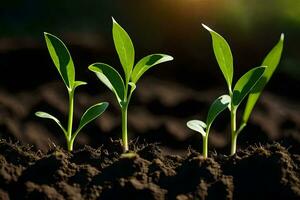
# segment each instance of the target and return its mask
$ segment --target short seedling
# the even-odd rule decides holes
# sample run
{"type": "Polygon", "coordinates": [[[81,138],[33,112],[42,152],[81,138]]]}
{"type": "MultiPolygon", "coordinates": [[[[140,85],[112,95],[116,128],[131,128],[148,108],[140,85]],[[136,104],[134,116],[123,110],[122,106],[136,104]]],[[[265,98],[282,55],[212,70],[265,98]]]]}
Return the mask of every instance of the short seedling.
{"type": "Polygon", "coordinates": [[[129,36],[125,30],[113,19],[113,26],[112,30],[114,43],[119,59],[124,71],[125,75],[125,79],[124,81],[119,73],[112,67],[106,64],[102,63],[95,63],[89,66],[89,69],[94,72],[97,76],[110,90],[114,92],[120,106],[122,115],[122,140],[123,144],[124,152],[128,151],[127,120],[127,113],[128,107],[132,94],[136,87],[136,84],[139,79],[147,70],[156,65],[165,62],[173,60],[173,57],[163,54],[155,54],[149,55],[143,58],[134,66],[134,61],[135,57],[134,48],[133,44],[129,36]]]}
{"type": "Polygon", "coordinates": [[[187,126],[191,129],[198,132],[202,135],[203,141],[203,157],[206,158],[207,158],[208,154],[208,137],[211,126],[216,117],[230,105],[231,100],[230,96],[226,95],[221,95],[223,96],[218,97],[212,104],[209,109],[206,121],[206,123],[202,121],[198,120],[192,120],[187,122],[187,126]]]}
{"type": "Polygon", "coordinates": [[[263,61],[262,66],[254,68],[249,71],[242,76],[237,82],[232,90],[233,68],[233,59],[230,47],[225,39],[220,35],[205,25],[202,26],[211,33],[212,40],[214,53],[219,66],[224,76],[227,83],[229,94],[231,101],[229,108],[231,115],[231,155],[236,154],[236,147],[237,137],[246,125],[254,106],[258,99],[264,87],[271,77],[278,64],[280,60],[283,45],[284,35],[282,34],[278,43],[270,52],[263,61]],[[249,93],[248,100],[246,106],[241,124],[237,130],[236,124],[236,116],[238,107],[242,101],[249,93]]]}
{"type": "Polygon", "coordinates": [[[48,50],[52,59],[68,90],[69,102],[68,125],[67,130],[63,127],[60,121],[55,117],[47,113],[43,112],[35,112],[36,116],[43,118],[47,118],[55,121],[62,130],[65,136],[67,143],[68,150],[71,151],[73,150],[73,144],[76,137],[82,128],[100,115],[105,111],[109,104],[106,102],[96,104],[87,109],[81,118],[78,129],[73,133],[72,129],[73,125],[74,100],[74,94],[75,90],[78,86],[88,84],[85,82],[79,81],[75,81],[75,68],[70,53],[65,45],[60,39],[53,35],[48,33],[44,33],[45,38],[48,50]]]}

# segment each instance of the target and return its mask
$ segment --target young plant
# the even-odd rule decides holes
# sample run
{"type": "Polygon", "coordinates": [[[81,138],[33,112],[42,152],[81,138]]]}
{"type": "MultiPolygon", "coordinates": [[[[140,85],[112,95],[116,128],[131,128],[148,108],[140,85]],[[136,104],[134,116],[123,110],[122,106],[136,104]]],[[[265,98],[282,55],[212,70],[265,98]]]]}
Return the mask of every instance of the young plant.
{"type": "Polygon", "coordinates": [[[38,117],[50,119],[56,122],[63,132],[65,136],[67,143],[68,151],[73,151],[73,144],[76,137],[82,128],[100,115],[105,111],[109,104],[106,102],[96,104],[87,109],[81,118],[79,126],[74,133],[72,129],[73,125],[74,99],[74,95],[75,89],[79,86],[87,84],[86,82],[79,81],[75,81],[75,68],[70,53],[65,45],[60,39],[53,35],[48,33],[44,33],[45,38],[48,50],[53,61],[55,66],[63,80],[67,88],[69,99],[68,124],[66,129],[62,126],[61,122],[55,117],[45,112],[40,111],[35,113],[38,117]]]}
{"type": "Polygon", "coordinates": [[[208,137],[210,130],[211,126],[213,122],[219,114],[223,111],[230,105],[231,99],[229,95],[223,95],[219,97],[212,103],[212,104],[209,109],[206,121],[206,123],[202,121],[198,120],[192,120],[187,122],[187,126],[191,129],[198,132],[202,135],[203,141],[203,157],[206,158],[207,158],[208,152],[208,137]]]}
{"type": "Polygon", "coordinates": [[[127,115],[128,107],[132,94],[136,87],[137,82],[140,78],[147,70],[156,65],[165,62],[173,60],[173,57],[163,54],[155,54],[149,55],[143,58],[134,65],[135,56],[133,44],[129,36],[125,30],[112,18],[113,22],[113,26],[112,30],[114,43],[119,59],[124,71],[125,75],[125,79],[123,80],[120,74],[112,67],[106,64],[102,63],[95,63],[89,66],[89,69],[94,72],[97,76],[115,95],[118,101],[119,105],[121,109],[122,117],[122,140],[123,144],[124,152],[128,151],[127,119],[127,115]]]}
{"type": "Polygon", "coordinates": [[[224,76],[227,83],[229,94],[231,98],[231,102],[229,108],[231,115],[231,155],[235,154],[236,150],[236,146],[237,138],[239,134],[243,129],[245,127],[254,106],[264,87],[269,80],[277,66],[279,62],[281,54],[283,43],[284,36],[282,34],[279,42],[272,50],[267,56],[261,66],[252,69],[242,76],[237,82],[232,89],[233,69],[233,59],[230,47],[225,39],[215,31],[203,24],[202,24],[205,29],[208,30],[211,35],[212,39],[214,53],[219,66],[224,76]],[[244,114],[242,123],[237,130],[236,117],[237,110],[242,100],[250,93],[244,114]]]}

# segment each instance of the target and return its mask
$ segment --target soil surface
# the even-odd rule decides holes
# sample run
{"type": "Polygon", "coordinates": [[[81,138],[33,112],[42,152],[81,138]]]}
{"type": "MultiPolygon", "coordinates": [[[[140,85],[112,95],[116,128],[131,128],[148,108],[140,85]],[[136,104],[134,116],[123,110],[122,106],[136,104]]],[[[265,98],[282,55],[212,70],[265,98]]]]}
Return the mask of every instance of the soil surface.
{"type": "MultiPolygon", "coordinates": [[[[129,106],[128,117],[128,125],[129,137],[134,140],[144,141],[155,143],[159,143],[170,151],[185,150],[190,146],[200,151],[202,139],[200,134],[195,133],[186,127],[186,121],[193,119],[205,120],[210,105],[213,100],[227,91],[214,88],[199,91],[173,82],[149,78],[145,78],[140,81],[129,106]]],[[[61,81],[41,85],[35,89],[16,91],[0,88],[0,138],[10,141],[33,145],[34,149],[47,152],[53,143],[65,147],[65,139],[63,134],[56,124],[48,120],[37,118],[34,113],[40,110],[54,115],[65,125],[67,124],[68,102],[66,89],[61,81]]],[[[277,141],[292,152],[300,153],[300,103],[271,93],[265,91],[261,97],[255,108],[247,126],[240,135],[238,139],[239,148],[245,148],[252,144],[264,144],[277,141]]],[[[106,101],[111,104],[102,115],[84,128],[75,140],[75,149],[81,148],[85,145],[89,145],[95,148],[102,144],[109,142],[110,138],[117,139],[121,136],[121,114],[115,98],[111,92],[105,87],[101,88],[101,84],[95,79],[96,83],[90,83],[88,87],[79,88],[75,94],[75,104],[74,129],[75,129],[83,112],[90,106],[101,101],[106,101]]],[[[223,154],[228,154],[230,139],[229,135],[230,129],[229,112],[223,112],[214,123],[209,138],[210,147],[223,154]]],[[[242,113],[242,109],[238,109],[238,120],[242,113]]]]}
{"type": "Polygon", "coordinates": [[[67,199],[71,200],[122,199],[153,199],[157,200],[168,199],[186,200],[191,199],[208,199],[225,200],[238,199],[249,200],[300,199],[300,155],[290,154],[287,149],[276,143],[260,146],[251,146],[243,151],[239,151],[235,156],[229,157],[217,154],[210,154],[210,158],[204,160],[199,152],[190,149],[183,155],[167,154],[156,144],[141,145],[137,144],[130,146],[137,153],[127,154],[122,154],[122,149],[120,141],[112,141],[96,149],[88,146],[70,153],[59,147],[54,147],[46,153],[33,151],[29,147],[0,140],[0,199],[39,199],[60,200],[67,199]]]}

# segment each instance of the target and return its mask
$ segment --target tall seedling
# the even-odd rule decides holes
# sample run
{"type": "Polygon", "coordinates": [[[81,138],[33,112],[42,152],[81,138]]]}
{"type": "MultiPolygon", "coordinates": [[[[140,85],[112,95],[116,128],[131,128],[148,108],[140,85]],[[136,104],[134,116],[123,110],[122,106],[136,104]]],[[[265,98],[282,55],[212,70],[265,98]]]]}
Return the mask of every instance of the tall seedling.
{"type": "Polygon", "coordinates": [[[279,62],[281,55],[283,45],[284,35],[282,34],[278,43],[271,51],[263,61],[262,66],[254,68],[249,71],[240,78],[237,82],[234,87],[232,87],[233,71],[233,59],[230,47],[227,42],[223,37],[213,30],[205,25],[202,26],[211,34],[213,46],[214,53],[219,66],[224,76],[227,83],[229,94],[231,101],[229,108],[231,115],[231,155],[235,154],[236,150],[236,146],[237,138],[239,134],[246,125],[247,122],[255,104],[257,101],[264,87],[271,77],[279,62]],[[237,110],[239,106],[242,101],[249,93],[248,99],[241,124],[237,130],[236,117],[237,110]]]}
{"type": "Polygon", "coordinates": [[[125,79],[123,80],[120,74],[112,67],[107,64],[101,63],[95,63],[89,66],[89,69],[95,73],[100,80],[102,82],[114,93],[118,101],[119,105],[121,109],[122,117],[122,137],[123,147],[125,152],[129,150],[128,145],[127,122],[127,115],[128,107],[132,94],[136,87],[137,82],[140,78],[147,70],[156,65],[165,62],[173,60],[173,57],[163,54],[155,54],[149,55],[143,58],[134,65],[135,61],[135,57],[134,48],[133,44],[129,36],[125,30],[113,19],[113,26],[112,30],[114,43],[119,59],[124,71],[125,79]]]}
{"type": "Polygon", "coordinates": [[[71,151],[73,150],[73,144],[76,137],[82,128],[100,115],[105,111],[109,104],[106,102],[96,104],[87,109],[81,118],[79,126],[74,133],[72,129],[73,125],[74,99],[74,95],[75,89],[79,86],[87,84],[86,82],[79,81],[75,81],[75,70],[72,58],[66,46],[60,39],[53,35],[48,33],[44,33],[45,38],[48,50],[53,61],[55,66],[63,80],[67,88],[69,99],[68,122],[67,129],[65,129],[59,120],[55,117],[45,112],[40,111],[35,113],[38,117],[51,119],[51,120],[55,121],[62,130],[65,136],[67,143],[68,150],[71,151]]]}

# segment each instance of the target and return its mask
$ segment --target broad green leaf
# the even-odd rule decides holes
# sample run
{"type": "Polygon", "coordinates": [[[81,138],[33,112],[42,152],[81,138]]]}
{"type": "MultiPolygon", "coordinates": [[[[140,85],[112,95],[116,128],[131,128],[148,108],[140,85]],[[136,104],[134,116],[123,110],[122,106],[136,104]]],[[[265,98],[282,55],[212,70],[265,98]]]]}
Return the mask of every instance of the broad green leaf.
{"type": "Polygon", "coordinates": [[[233,76],[233,58],[230,47],[226,40],[219,34],[207,26],[203,24],[202,25],[203,27],[210,32],[212,38],[213,44],[213,48],[215,56],[217,60],[219,66],[226,80],[229,89],[230,88],[231,88],[233,76]]]}
{"type": "Polygon", "coordinates": [[[279,64],[283,48],[284,38],[284,34],[283,35],[282,33],[279,41],[267,55],[264,60],[262,64],[263,66],[267,66],[263,75],[263,76],[254,87],[250,93],[247,102],[245,110],[243,116],[243,123],[247,123],[248,120],[257,101],[260,96],[262,91],[272,76],[278,65],[279,64]]]}
{"type": "Polygon", "coordinates": [[[95,72],[95,73],[100,80],[111,90],[114,92],[119,102],[123,101],[124,99],[124,94],[125,88],[124,83],[121,76],[120,75],[115,69],[108,65],[103,63],[94,63],[88,67],[91,71],[95,72]]]}
{"type": "Polygon", "coordinates": [[[197,132],[202,133],[200,134],[204,137],[206,136],[206,132],[205,130],[207,126],[203,121],[197,120],[191,120],[187,122],[187,126],[191,129],[197,132]]]}
{"type": "Polygon", "coordinates": [[[134,63],[134,47],[132,42],[129,36],[125,30],[112,18],[113,22],[113,30],[112,28],[113,35],[113,39],[116,50],[125,73],[126,81],[129,81],[134,63]]]}
{"type": "Polygon", "coordinates": [[[56,122],[60,128],[61,128],[65,135],[66,136],[67,136],[67,132],[63,126],[62,125],[60,121],[55,117],[45,112],[44,112],[39,111],[35,113],[36,116],[42,118],[50,119],[56,122]]]}
{"type": "Polygon", "coordinates": [[[66,46],[60,39],[53,35],[45,32],[44,34],[48,50],[51,57],[65,84],[69,89],[73,88],[73,87],[75,80],[75,70],[72,58],[66,46]]]}
{"type": "Polygon", "coordinates": [[[131,78],[132,82],[136,83],[141,76],[149,69],[154,66],[161,63],[173,60],[173,57],[168,55],[162,54],[151,54],[153,55],[149,55],[141,59],[135,66],[131,75],[131,78]]]}
{"type": "Polygon", "coordinates": [[[86,111],[81,118],[78,129],[77,129],[75,133],[72,137],[75,138],[78,133],[79,133],[82,128],[93,120],[97,118],[99,116],[105,111],[109,104],[107,102],[103,102],[94,105],[87,109],[86,111]]]}
{"type": "Polygon", "coordinates": [[[231,101],[231,99],[229,95],[223,95],[219,97],[211,104],[210,109],[209,109],[206,123],[209,128],[213,122],[218,115],[228,107],[231,101]]]}
{"type": "Polygon", "coordinates": [[[264,72],[266,67],[262,66],[261,67],[257,67],[250,70],[241,77],[237,82],[234,88],[233,93],[232,102],[235,107],[239,107],[238,106],[246,96],[252,89],[262,76],[264,72]]]}

